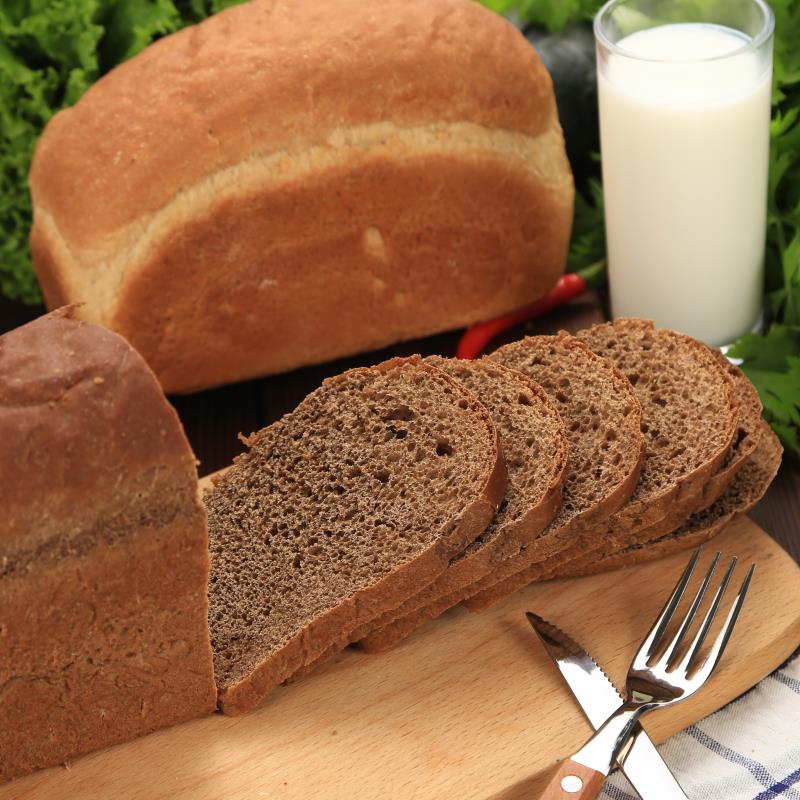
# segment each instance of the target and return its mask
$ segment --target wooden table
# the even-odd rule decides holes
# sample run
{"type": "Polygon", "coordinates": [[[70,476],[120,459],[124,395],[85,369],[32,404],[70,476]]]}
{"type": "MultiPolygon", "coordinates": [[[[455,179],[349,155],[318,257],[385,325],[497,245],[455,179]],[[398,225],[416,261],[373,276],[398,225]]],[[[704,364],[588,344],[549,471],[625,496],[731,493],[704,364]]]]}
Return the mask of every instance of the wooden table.
{"type": "MultiPolygon", "coordinates": [[[[242,448],[237,436],[240,432],[247,434],[259,429],[294,408],[303,397],[318,386],[324,378],[354,366],[373,364],[388,357],[415,353],[453,355],[459,333],[450,333],[402,344],[373,353],[191,395],[171,397],[183,422],[189,439],[200,462],[200,474],[204,475],[227,465],[242,448]]],[[[800,465],[787,457],[766,496],[750,516],[800,563],[800,465]]],[[[573,331],[604,319],[603,304],[598,296],[594,295],[574,302],[566,308],[555,311],[533,322],[512,331],[496,343],[509,341],[530,333],[552,333],[561,328],[573,331]]],[[[0,334],[30,320],[43,313],[42,307],[27,307],[0,299],[0,334]]]]}

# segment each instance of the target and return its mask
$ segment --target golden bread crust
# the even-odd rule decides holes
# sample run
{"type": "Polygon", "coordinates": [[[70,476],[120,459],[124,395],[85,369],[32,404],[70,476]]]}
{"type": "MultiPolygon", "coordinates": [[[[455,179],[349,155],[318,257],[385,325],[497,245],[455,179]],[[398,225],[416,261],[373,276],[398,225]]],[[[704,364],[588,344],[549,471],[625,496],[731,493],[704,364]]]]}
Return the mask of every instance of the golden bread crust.
{"type": "Polygon", "coordinates": [[[184,392],[295,368],[466,325],[530,303],[548,291],[563,271],[571,226],[574,191],[549,76],[532,48],[508,22],[468,0],[402,0],[317,2],[254,0],[159,41],[100,80],[75,106],[55,116],[39,141],[30,176],[34,210],[31,251],[48,306],[83,301],[80,316],[119,331],[142,353],[167,391],[184,392]]]}

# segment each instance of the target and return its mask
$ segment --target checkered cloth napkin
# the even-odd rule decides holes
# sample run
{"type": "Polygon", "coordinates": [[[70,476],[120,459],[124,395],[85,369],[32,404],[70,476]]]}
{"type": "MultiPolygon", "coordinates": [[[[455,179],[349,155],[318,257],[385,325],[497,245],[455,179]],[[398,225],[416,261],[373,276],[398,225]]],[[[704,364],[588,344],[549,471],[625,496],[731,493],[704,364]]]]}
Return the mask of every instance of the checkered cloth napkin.
{"type": "MultiPolygon", "coordinates": [[[[769,800],[773,798],[800,800],[800,651],[787,663],[759,683],[749,692],[715,713],[671,738],[658,749],[675,775],[690,800],[769,800]]],[[[638,796],[621,773],[616,772],[607,781],[601,797],[610,800],[636,800],[638,796]]]]}

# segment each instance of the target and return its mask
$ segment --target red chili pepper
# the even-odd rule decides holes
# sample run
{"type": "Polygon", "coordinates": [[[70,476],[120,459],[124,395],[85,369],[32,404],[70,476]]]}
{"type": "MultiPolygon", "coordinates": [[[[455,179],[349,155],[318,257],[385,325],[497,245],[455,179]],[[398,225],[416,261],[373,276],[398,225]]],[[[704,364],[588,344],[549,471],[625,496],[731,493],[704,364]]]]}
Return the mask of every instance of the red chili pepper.
{"type": "Polygon", "coordinates": [[[566,303],[583,293],[587,287],[587,282],[581,274],[573,272],[563,275],[549,293],[534,303],[494,319],[473,325],[466,330],[459,341],[456,354],[456,358],[472,360],[478,357],[489,342],[503,332],[521,323],[566,303]]]}

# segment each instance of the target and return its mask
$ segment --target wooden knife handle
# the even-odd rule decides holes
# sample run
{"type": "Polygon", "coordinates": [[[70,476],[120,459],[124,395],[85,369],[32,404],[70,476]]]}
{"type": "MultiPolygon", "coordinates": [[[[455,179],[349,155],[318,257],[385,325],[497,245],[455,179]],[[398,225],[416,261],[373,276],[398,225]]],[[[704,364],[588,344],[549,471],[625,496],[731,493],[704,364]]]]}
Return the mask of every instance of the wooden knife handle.
{"type": "Polygon", "coordinates": [[[593,800],[600,795],[606,775],[569,759],[561,762],[547,787],[540,796],[541,800],[593,800]]]}

